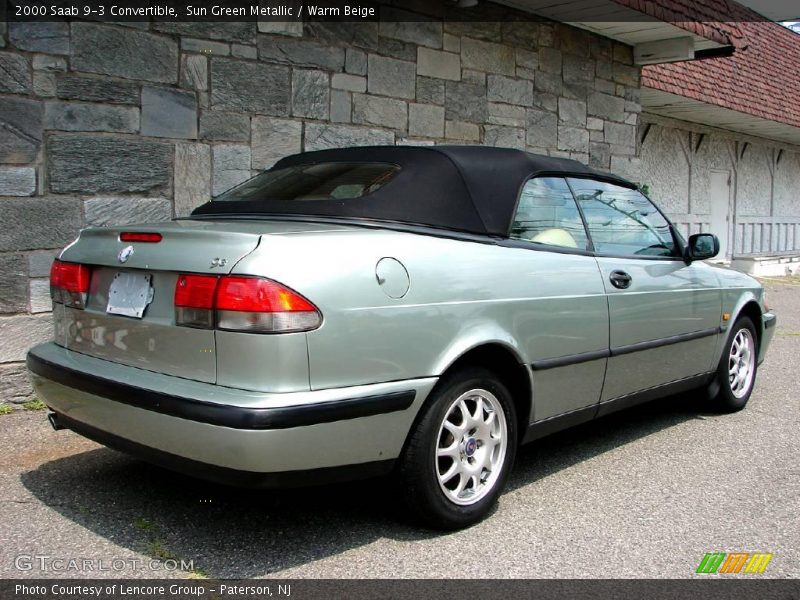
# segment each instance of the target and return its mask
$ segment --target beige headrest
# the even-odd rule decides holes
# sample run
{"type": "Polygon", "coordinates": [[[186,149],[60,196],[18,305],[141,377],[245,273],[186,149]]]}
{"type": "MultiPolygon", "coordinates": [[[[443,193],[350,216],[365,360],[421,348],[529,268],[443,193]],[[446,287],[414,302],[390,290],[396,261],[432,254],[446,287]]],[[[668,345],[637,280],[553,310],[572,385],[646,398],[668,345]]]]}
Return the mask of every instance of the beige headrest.
{"type": "Polygon", "coordinates": [[[572,235],[566,230],[558,228],[551,228],[542,231],[530,238],[530,241],[545,244],[564,247],[574,248],[578,248],[578,244],[572,235]]]}

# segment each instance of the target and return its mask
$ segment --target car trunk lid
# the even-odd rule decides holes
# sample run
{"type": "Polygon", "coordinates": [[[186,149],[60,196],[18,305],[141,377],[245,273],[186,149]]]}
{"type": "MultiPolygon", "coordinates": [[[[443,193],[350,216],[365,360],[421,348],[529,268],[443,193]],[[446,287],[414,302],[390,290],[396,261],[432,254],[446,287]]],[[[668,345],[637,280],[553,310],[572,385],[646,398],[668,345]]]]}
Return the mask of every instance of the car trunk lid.
{"type": "Polygon", "coordinates": [[[86,229],[61,255],[61,260],[91,266],[91,281],[85,309],[65,307],[62,318],[64,339],[57,341],[72,350],[122,364],[210,383],[216,383],[216,343],[214,330],[175,326],[174,288],[180,273],[228,274],[239,260],[257,248],[261,238],[260,231],[251,224],[217,223],[189,221],[148,225],[86,229]],[[120,309],[120,296],[128,296],[131,290],[123,290],[119,282],[112,287],[115,281],[127,278],[128,283],[147,280],[138,290],[152,289],[151,298],[141,317],[109,313],[120,309]],[[139,238],[141,233],[161,234],[157,242],[123,241],[127,237],[139,238]]]}

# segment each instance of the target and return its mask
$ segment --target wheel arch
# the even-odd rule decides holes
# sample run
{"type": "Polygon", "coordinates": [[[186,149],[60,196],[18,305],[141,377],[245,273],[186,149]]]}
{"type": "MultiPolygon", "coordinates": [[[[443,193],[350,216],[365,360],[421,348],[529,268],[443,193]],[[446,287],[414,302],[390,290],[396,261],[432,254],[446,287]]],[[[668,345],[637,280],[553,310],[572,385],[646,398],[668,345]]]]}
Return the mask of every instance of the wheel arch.
{"type": "MultiPolygon", "coordinates": [[[[408,433],[397,463],[397,472],[402,483],[401,490],[409,506],[425,523],[437,528],[451,530],[474,523],[487,515],[504,486],[519,443],[527,429],[526,415],[530,412],[530,394],[525,392],[530,380],[530,372],[512,347],[497,341],[487,341],[465,349],[443,368],[440,378],[421,407],[408,433]],[[440,408],[436,403],[437,393],[457,384],[461,394],[471,389],[474,378],[488,377],[494,373],[509,389],[516,414],[515,421],[509,421],[509,426],[524,423],[525,427],[518,426],[517,439],[509,437],[499,474],[486,495],[478,498],[474,504],[456,505],[444,493],[437,469],[438,451],[431,452],[431,442],[438,449],[443,424],[439,420],[442,414],[435,412],[437,408],[449,410],[453,406],[443,403],[440,408]],[[468,379],[458,377],[462,372],[468,379]]],[[[454,398],[441,398],[450,401],[454,398]]]]}
{"type": "Polygon", "coordinates": [[[442,369],[440,375],[442,377],[456,370],[469,366],[477,366],[486,368],[495,373],[509,388],[517,415],[517,429],[519,441],[523,438],[529,424],[532,411],[532,394],[533,384],[531,371],[514,347],[499,340],[492,340],[476,344],[463,350],[460,354],[452,358],[447,366],[442,369]]]}
{"type": "Polygon", "coordinates": [[[721,360],[722,353],[729,339],[733,332],[733,326],[738,319],[743,316],[749,317],[753,323],[756,330],[756,342],[759,349],[760,349],[763,336],[762,308],[755,294],[748,290],[739,297],[731,313],[731,317],[725,330],[717,350],[715,365],[721,360]]]}
{"type": "Polygon", "coordinates": [[[758,348],[760,348],[763,335],[763,328],[762,311],[760,305],[753,299],[752,299],[745,302],[745,303],[738,312],[736,316],[736,320],[742,316],[746,316],[750,318],[754,325],[756,330],[758,348]]]}
{"type": "Polygon", "coordinates": [[[720,337],[721,345],[718,353],[716,374],[706,389],[706,393],[713,408],[726,413],[738,411],[745,407],[755,383],[755,375],[761,351],[761,344],[764,334],[764,328],[762,316],[763,312],[761,304],[753,293],[749,291],[741,295],[737,303],[735,311],[730,312],[731,317],[727,322],[727,328],[720,337]],[[750,375],[749,390],[742,396],[737,396],[727,380],[730,373],[731,365],[727,355],[733,342],[733,337],[739,329],[735,325],[743,317],[749,318],[752,323],[755,335],[755,342],[756,349],[752,371],[750,375]]]}
{"type": "Polygon", "coordinates": [[[732,326],[740,317],[745,316],[749,317],[752,321],[755,327],[757,336],[757,342],[760,347],[762,337],[763,337],[762,307],[756,295],[749,291],[741,295],[733,311],[726,337],[726,342],[732,331],[732,326]]]}

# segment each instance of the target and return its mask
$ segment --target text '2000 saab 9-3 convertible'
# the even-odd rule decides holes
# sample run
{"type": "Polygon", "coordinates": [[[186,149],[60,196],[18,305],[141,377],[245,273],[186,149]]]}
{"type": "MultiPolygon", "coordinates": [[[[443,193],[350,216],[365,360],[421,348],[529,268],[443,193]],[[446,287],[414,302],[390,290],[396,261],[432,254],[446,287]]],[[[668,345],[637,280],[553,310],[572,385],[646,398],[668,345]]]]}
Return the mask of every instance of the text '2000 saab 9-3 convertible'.
{"type": "Polygon", "coordinates": [[[683,237],[657,207],[630,182],[573,161],[496,148],[443,146],[333,149],[294,155],[171,223],[86,229],[54,261],[51,279],[56,339],[30,349],[27,361],[36,393],[49,406],[51,423],[160,465],[212,480],[257,486],[297,485],[391,473],[414,516],[431,526],[454,529],[484,518],[503,489],[519,445],[640,402],[701,387],[718,411],[737,411],[746,405],[776,324],[759,283],[748,276],[703,262],[717,254],[720,242],[710,232],[683,237]]]}

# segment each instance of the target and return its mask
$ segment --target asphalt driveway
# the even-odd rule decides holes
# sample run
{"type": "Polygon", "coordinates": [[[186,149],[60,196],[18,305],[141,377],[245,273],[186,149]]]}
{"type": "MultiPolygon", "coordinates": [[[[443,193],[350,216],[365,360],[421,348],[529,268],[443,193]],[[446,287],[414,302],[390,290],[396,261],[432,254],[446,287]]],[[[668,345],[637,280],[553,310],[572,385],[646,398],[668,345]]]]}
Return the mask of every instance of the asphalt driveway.
{"type": "Polygon", "coordinates": [[[492,518],[468,530],[443,536],[408,526],[392,497],[391,486],[371,482],[284,492],[240,491],[198,482],[160,470],[89,442],[68,431],[52,432],[42,412],[25,412],[0,417],[0,577],[392,577],[639,577],[690,578],[706,551],[772,552],[774,556],[764,576],[800,578],[800,406],[797,379],[800,368],[800,281],[778,284],[768,280],[769,302],[780,315],[777,333],[747,410],[725,417],[704,412],[695,395],[672,397],[542,440],[521,450],[509,487],[492,518]],[[170,570],[174,561],[185,569],[170,570]]]}

